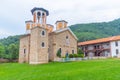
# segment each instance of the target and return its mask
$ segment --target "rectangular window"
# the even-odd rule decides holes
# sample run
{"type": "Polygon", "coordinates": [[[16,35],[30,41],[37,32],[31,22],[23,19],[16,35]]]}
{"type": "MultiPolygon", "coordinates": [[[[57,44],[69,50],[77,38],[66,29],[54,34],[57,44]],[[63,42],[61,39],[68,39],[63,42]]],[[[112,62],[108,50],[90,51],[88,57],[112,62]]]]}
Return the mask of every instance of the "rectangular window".
{"type": "Polygon", "coordinates": [[[97,49],[100,49],[100,47],[101,46],[97,45],[97,49]]]}
{"type": "Polygon", "coordinates": [[[118,55],[119,54],[119,50],[117,48],[116,50],[116,55],[118,55]]]}
{"type": "Polygon", "coordinates": [[[118,46],[118,41],[117,42],[116,40],[115,45],[118,46]]]}
{"type": "Polygon", "coordinates": [[[72,54],[74,54],[74,50],[72,50],[72,54]]]}
{"type": "Polygon", "coordinates": [[[96,49],[96,46],[94,46],[94,49],[96,49]]]}
{"type": "Polygon", "coordinates": [[[88,48],[89,47],[85,46],[85,50],[88,50],[88,48]]]}

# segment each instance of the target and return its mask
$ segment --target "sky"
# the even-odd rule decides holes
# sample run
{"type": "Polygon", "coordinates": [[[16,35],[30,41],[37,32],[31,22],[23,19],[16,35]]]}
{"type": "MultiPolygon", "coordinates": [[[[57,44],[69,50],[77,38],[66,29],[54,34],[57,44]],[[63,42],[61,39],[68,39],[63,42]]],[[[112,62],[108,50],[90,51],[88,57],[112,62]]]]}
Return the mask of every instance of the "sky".
{"type": "Polygon", "coordinates": [[[0,3],[0,38],[3,38],[11,35],[15,35],[24,34],[25,32],[25,21],[30,20],[32,20],[32,15],[30,11],[35,7],[40,7],[44,8],[48,10],[50,14],[47,18],[47,23],[50,24],[55,25],[55,22],[58,20],[65,20],[68,22],[68,26],[71,25],[81,23],[85,23],[102,22],[106,22],[111,21],[115,19],[120,18],[120,0],[1,0],[0,3]]]}

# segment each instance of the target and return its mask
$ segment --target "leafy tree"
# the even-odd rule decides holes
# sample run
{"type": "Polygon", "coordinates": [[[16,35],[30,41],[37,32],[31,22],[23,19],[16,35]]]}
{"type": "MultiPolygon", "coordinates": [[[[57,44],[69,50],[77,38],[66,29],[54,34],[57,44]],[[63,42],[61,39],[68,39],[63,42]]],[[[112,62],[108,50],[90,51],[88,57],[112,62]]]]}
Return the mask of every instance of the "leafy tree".
{"type": "Polygon", "coordinates": [[[5,50],[4,46],[1,44],[0,45],[0,58],[4,58],[3,57],[5,50]]]}
{"type": "Polygon", "coordinates": [[[10,44],[8,48],[9,54],[9,56],[10,60],[18,58],[18,55],[19,51],[17,45],[13,44],[10,44]]]}

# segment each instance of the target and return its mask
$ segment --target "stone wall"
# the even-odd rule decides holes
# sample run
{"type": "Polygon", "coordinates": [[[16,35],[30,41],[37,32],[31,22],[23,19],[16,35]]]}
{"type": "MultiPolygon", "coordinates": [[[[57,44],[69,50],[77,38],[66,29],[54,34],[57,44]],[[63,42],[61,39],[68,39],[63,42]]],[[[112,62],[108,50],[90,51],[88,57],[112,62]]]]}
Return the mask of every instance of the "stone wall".
{"type": "Polygon", "coordinates": [[[29,62],[29,58],[30,48],[30,43],[29,45],[30,41],[30,35],[28,34],[26,35],[25,35],[20,38],[20,43],[19,56],[19,63],[27,62],[28,63],[29,62]]]}
{"type": "Polygon", "coordinates": [[[53,51],[50,52],[50,59],[54,60],[54,58],[58,57],[56,56],[57,52],[59,49],[60,47],[61,49],[62,54],[61,52],[62,57],[66,57],[65,56],[67,52],[70,54],[72,54],[72,50],[74,50],[74,53],[77,53],[77,41],[71,33],[67,30],[59,33],[55,33],[51,34],[51,37],[49,37],[49,40],[51,39],[53,40],[49,41],[50,42],[50,45],[53,46],[49,49],[53,51]],[[67,41],[66,36],[68,36],[68,40],[67,41]]]}
{"type": "Polygon", "coordinates": [[[48,35],[47,30],[41,27],[36,27],[32,29],[31,32],[31,38],[30,45],[31,43],[30,52],[30,64],[34,64],[47,63],[48,61],[48,35]],[[41,45],[43,41],[45,43],[45,47],[43,48],[42,49],[41,45]],[[45,33],[45,36],[42,36],[41,33],[44,29],[45,33]]]}

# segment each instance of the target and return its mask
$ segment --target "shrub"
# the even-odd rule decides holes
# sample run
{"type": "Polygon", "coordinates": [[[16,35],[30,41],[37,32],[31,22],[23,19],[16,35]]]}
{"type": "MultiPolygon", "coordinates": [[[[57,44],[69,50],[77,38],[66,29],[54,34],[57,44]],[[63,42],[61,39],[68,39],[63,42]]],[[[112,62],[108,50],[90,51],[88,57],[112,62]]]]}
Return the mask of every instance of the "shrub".
{"type": "Polygon", "coordinates": [[[60,48],[57,52],[57,57],[59,57],[60,59],[61,55],[60,48]]]}
{"type": "Polygon", "coordinates": [[[80,54],[84,54],[82,50],[79,48],[78,49],[77,53],[80,54]]]}
{"type": "Polygon", "coordinates": [[[78,54],[73,54],[73,57],[76,58],[78,57],[78,54]]]}
{"type": "Polygon", "coordinates": [[[79,57],[83,58],[84,56],[84,54],[78,54],[78,58],[79,57]]]}
{"type": "Polygon", "coordinates": [[[69,54],[69,58],[73,58],[74,57],[73,54],[69,54]]]}
{"type": "Polygon", "coordinates": [[[65,57],[60,57],[63,58],[67,58],[65,57]]]}

